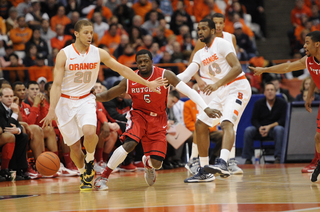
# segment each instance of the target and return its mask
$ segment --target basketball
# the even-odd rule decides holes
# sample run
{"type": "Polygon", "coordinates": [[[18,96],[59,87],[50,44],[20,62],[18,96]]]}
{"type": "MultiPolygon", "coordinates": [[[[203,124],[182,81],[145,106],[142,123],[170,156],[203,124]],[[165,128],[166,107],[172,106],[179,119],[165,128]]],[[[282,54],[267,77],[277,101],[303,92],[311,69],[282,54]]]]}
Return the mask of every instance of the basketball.
{"type": "Polygon", "coordinates": [[[53,175],[59,170],[60,166],[60,160],[58,156],[55,153],[51,152],[42,152],[44,153],[40,154],[36,161],[36,168],[39,173],[45,176],[48,176],[53,175]]]}

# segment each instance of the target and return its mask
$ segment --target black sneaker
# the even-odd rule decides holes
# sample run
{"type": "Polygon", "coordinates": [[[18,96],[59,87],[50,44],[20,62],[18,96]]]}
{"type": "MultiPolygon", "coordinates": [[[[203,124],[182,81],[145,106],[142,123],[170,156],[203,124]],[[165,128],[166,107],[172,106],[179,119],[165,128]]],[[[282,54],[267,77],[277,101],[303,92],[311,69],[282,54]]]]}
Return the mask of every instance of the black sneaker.
{"type": "Polygon", "coordinates": [[[11,181],[12,180],[10,171],[8,169],[4,169],[0,171],[0,176],[6,180],[7,181],[11,181]]]}
{"type": "Polygon", "coordinates": [[[317,164],[317,165],[313,172],[311,176],[311,180],[312,182],[316,182],[319,174],[320,174],[320,163],[318,159],[317,164]]]}
{"type": "Polygon", "coordinates": [[[184,180],[185,183],[195,183],[206,182],[210,182],[215,180],[215,176],[212,174],[205,171],[203,167],[199,167],[198,169],[198,173],[195,175],[184,180]]]}
{"type": "Polygon", "coordinates": [[[28,174],[22,170],[21,171],[17,171],[16,174],[16,180],[15,178],[16,181],[23,180],[30,180],[31,179],[30,176],[26,175],[28,174]]]}
{"type": "Polygon", "coordinates": [[[217,158],[215,162],[215,165],[206,165],[204,168],[205,171],[209,173],[216,174],[220,175],[221,177],[225,178],[230,176],[230,172],[229,172],[227,164],[223,159],[219,158],[217,158]]]}
{"type": "Polygon", "coordinates": [[[80,191],[91,191],[92,189],[92,184],[90,183],[85,182],[83,179],[83,174],[81,174],[80,177],[80,187],[79,185],[80,191]]]}
{"type": "Polygon", "coordinates": [[[85,171],[83,175],[83,180],[87,183],[93,184],[92,183],[92,182],[95,176],[94,164],[94,160],[93,160],[88,163],[86,162],[86,158],[85,161],[85,171]]]}

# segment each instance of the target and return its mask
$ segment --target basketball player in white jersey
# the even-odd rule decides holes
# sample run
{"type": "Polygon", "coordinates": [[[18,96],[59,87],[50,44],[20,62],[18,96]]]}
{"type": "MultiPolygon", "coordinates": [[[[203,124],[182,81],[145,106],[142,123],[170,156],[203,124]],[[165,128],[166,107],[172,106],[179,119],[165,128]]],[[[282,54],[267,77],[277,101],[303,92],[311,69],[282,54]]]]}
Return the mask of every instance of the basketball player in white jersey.
{"type": "Polygon", "coordinates": [[[156,88],[165,84],[163,80],[158,79],[152,82],[143,79],[127,67],[122,65],[115,60],[105,51],[92,45],[93,27],[92,23],[86,20],[81,20],[76,23],[74,27],[76,42],[64,48],[58,53],[54,70],[54,79],[50,95],[50,106],[48,114],[42,121],[44,126],[51,125],[53,119],[57,120],[59,129],[63,136],[65,142],[70,148],[70,154],[73,161],[80,171],[80,190],[92,190],[92,182],[95,174],[94,167],[94,155],[98,139],[96,132],[96,125],[97,121],[95,96],[90,93],[95,84],[98,75],[100,62],[102,62],[106,65],[126,78],[136,82],[147,86],[152,90],[159,93],[156,88]],[[84,136],[83,144],[86,150],[86,158],[83,154],[80,139],[84,136]]]}
{"type": "MultiPolygon", "coordinates": [[[[220,13],[216,13],[212,15],[212,19],[215,24],[216,28],[215,35],[216,37],[220,37],[228,41],[233,44],[233,48],[235,55],[236,53],[236,39],[234,35],[230,33],[226,32],[223,31],[223,30],[225,26],[225,16],[220,13]]],[[[191,174],[195,174],[199,166],[198,155],[198,150],[196,142],[196,136],[194,136],[190,160],[185,166],[191,173],[191,174]]],[[[228,167],[228,168],[231,174],[243,174],[243,170],[237,166],[237,164],[235,158],[235,141],[234,143],[229,156],[228,167]]],[[[200,89],[203,90],[203,89],[207,84],[211,84],[213,82],[209,79],[208,79],[200,77],[198,73],[197,72],[194,76],[200,89]]],[[[195,47],[190,58],[190,63],[192,62],[194,54],[200,49],[204,47],[205,47],[205,43],[201,42],[199,38],[196,43],[195,47]]],[[[205,95],[201,92],[200,93],[200,94],[205,100],[207,97],[209,102],[211,98],[205,95]]]]}
{"type": "Polygon", "coordinates": [[[195,125],[196,129],[196,138],[199,152],[200,168],[197,174],[189,178],[185,179],[185,183],[202,182],[209,182],[215,179],[212,174],[218,174],[223,177],[228,177],[230,173],[227,167],[227,161],[234,142],[237,125],[244,110],[251,96],[251,87],[242,70],[231,43],[221,38],[215,36],[215,25],[213,21],[209,19],[202,19],[197,28],[199,39],[207,45],[195,53],[192,62],[185,71],[177,76],[183,81],[187,83],[200,67],[200,76],[211,80],[211,84],[207,84],[202,92],[210,97],[209,105],[213,108],[222,111],[222,116],[218,119],[211,119],[200,111],[195,125]],[[215,165],[209,165],[208,148],[209,150],[209,142],[208,126],[212,127],[219,123],[220,122],[223,133],[222,148],[220,154],[220,158],[217,158],[215,165]]]}

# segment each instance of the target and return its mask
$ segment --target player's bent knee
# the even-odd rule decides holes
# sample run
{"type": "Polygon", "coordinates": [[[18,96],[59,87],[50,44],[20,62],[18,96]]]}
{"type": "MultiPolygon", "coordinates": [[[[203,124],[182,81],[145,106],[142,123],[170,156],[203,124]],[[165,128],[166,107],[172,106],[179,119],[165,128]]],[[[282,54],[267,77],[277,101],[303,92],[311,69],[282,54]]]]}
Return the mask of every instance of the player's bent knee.
{"type": "Polygon", "coordinates": [[[123,145],[123,149],[124,147],[125,151],[129,153],[130,152],[134,150],[138,143],[137,142],[133,140],[127,141],[127,138],[124,144],[123,145]]]}
{"type": "Polygon", "coordinates": [[[0,141],[4,141],[0,143],[6,144],[4,143],[13,143],[15,142],[15,138],[14,134],[6,132],[5,132],[1,134],[0,137],[0,141]]]}
{"type": "Polygon", "coordinates": [[[153,168],[158,169],[160,169],[162,167],[162,163],[164,162],[154,159],[151,158],[151,161],[153,168]]]}
{"type": "Polygon", "coordinates": [[[320,143],[320,133],[316,132],[315,137],[315,141],[316,143],[320,143]]]}
{"type": "Polygon", "coordinates": [[[222,122],[221,125],[220,124],[222,130],[234,129],[233,128],[233,123],[229,122],[231,121],[226,120],[222,122]]]}
{"type": "Polygon", "coordinates": [[[69,145],[70,151],[71,152],[77,152],[82,151],[82,147],[80,141],[77,141],[77,142],[73,144],[70,146],[69,145]]]}

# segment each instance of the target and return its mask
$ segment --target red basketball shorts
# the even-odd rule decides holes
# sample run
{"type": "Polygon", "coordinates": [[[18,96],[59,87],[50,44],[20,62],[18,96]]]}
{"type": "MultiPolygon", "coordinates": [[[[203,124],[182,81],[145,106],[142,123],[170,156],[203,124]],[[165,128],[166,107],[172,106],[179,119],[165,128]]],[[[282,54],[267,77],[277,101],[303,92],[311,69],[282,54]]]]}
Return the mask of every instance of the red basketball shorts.
{"type": "Polygon", "coordinates": [[[137,110],[130,110],[126,128],[126,132],[121,136],[121,140],[124,141],[126,136],[130,137],[139,143],[141,141],[143,148],[145,156],[151,155],[155,155],[160,157],[164,159],[166,155],[167,147],[166,135],[167,121],[167,117],[166,113],[159,115],[155,116],[151,116],[137,110]]]}

